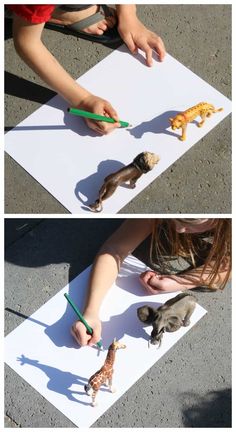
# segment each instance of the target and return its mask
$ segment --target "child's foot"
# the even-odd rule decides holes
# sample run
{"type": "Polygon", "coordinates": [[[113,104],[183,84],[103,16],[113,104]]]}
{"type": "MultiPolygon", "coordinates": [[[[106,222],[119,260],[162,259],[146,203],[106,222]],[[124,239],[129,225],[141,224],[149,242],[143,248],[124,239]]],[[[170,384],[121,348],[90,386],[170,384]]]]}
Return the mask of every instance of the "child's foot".
{"type": "MultiPolygon", "coordinates": [[[[103,12],[102,8],[98,5],[92,5],[91,7],[78,11],[64,11],[58,8],[54,11],[53,15],[49,22],[62,25],[69,26],[90,17],[100,11],[102,14],[103,12]]],[[[114,27],[117,21],[116,16],[115,10],[113,8],[109,8],[110,13],[109,17],[104,15],[104,19],[94,24],[88,25],[87,27],[83,28],[83,32],[90,34],[97,35],[101,35],[107,30],[114,27]]]]}

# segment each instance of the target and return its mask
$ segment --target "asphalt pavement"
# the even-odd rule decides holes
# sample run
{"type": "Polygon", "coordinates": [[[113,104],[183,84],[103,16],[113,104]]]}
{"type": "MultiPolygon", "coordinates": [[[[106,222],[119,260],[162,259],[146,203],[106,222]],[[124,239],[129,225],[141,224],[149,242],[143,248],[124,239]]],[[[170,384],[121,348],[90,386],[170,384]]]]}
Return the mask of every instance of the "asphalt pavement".
{"type": "MultiPolygon", "coordinates": [[[[176,427],[174,428],[197,427],[209,428],[231,427],[231,285],[229,282],[223,291],[202,292],[193,290],[198,302],[209,312],[157,362],[113,405],[97,420],[93,427],[113,428],[176,427]]],[[[65,286],[70,281],[92,263],[98,249],[107,237],[119,226],[123,219],[74,219],[70,218],[44,219],[5,219],[5,334],[9,333],[65,286]]],[[[74,428],[73,424],[59,411],[45,399],[10,368],[5,366],[5,427],[38,428],[67,427],[74,428]]],[[[144,242],[133,254],[148,264],[148,243],[144,242]]],[[[145,352],[140,352],[143,357],[145,362],[145,352]]]]}
{"type": "MultiPolygon", "coordinates": [[[[228,117],[195,145],[119,212],[124,214],[145,213],[231,213],[231,119],[228,117]]],[[[231,93],[231,5],[200,5],[138,5],[138,15],[146,26],[160,35],[164,41],[168,52],[186,66],[230,99],[231,93]]],[[[12,39],[10,21],[6,19],[5,41],[5,126],[8,131],[49,100],[54,94],[23,62],[15,52],[12,39]]],[[[7,154],[5,160],[5,212],[22,214],[33,213],[41,214],[67,213],[69,212],[7,154]]],[[[65,68],[76,79],[112,52],[110,48],[45,28],[43,32],[43,41],[65,68]]]]}

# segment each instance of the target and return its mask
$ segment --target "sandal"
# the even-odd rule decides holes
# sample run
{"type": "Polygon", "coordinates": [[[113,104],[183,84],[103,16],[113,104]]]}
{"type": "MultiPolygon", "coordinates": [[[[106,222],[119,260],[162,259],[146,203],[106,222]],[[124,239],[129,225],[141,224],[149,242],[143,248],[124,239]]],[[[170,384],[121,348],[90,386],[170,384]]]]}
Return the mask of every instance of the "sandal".
{"type": "Polygon", "coordinates": [[[100,5],[100,10],[96,13],[90,16],[70,25],[64,25],[47,22],[44,27],[46,28],[59,31],[63,33],[73,35],[78,37],[84,39],[103,44],[107,45],[111,45],[123,42],[119,34],[116,26],[106,31],[101,35],[94,35],[83,31],[83,29],[93,24],[95,24],[107,17],[111,16],[110,8],[106,5],[100,5]]]}

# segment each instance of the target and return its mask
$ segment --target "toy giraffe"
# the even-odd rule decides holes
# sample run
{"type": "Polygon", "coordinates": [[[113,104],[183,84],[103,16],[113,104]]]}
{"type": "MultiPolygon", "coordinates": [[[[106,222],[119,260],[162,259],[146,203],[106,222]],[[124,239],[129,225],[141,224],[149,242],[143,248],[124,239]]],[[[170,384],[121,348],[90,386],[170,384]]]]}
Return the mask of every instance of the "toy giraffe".
{"type": "Polygon", "coordinates": [[[219,112],[223,110],[223,108],[215,109],[215,107],[214,106],[210,104],[205,102],[202,102],[190,108],[183,112],[179,113],[173,118],[169,118],[171,125],[172,130],[182,128],[182,134],[180,138],[179,139],[183,141],[186,140],[186,131],[187,125],[188,123],[193,121],[197,116],[201,116],[201,121],[197,124],[199,128],[200,127],[204,124],[206,117],[210,117],[213,113],[219,112]]]}
{"type": "Polygon", "coordinates": [[[84,388],[87,394],[92,396],[92,406],[96,406],[97,404],[95,401],[96,396],[102,384],[107,384],[111,392],[115,392],[115,390],[112,386],[113,366],[115,359],[116,350],[122,348],[126,348],[126,345],[122,344],[114,338],[114,340],[108,349],[108,353],[102,368],[92,375],[88,381],[88,384],[84,386],[84,388]]]}

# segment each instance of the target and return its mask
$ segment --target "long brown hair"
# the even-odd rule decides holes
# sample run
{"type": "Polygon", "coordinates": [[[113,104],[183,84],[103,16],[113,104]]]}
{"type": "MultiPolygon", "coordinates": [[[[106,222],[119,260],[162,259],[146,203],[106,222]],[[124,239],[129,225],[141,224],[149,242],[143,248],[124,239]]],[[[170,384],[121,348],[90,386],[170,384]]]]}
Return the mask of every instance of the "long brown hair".
{"type": "MultiPolygon", "coordinates": [[[[171,264],[171,257],[181,257],[189,259],[193,268],[199,267],[199,262],[202,262],[202,271],[200,275],[200,280],[199,285],[203,285],[212,288],[216,288],[223,289],[229,279],[231,271],[231,219],[225,218],[208,219],[211,223],[211,227],[209,231],[202,233],[178,233],[176,230],[175,220],[186,224],[197,224],[201,223],[201,219],[183,219],[154,219],[153,226],[150,255],[151,263],[155,265],[157,261],[163,272],[172,272],[173,268],[171,264]],[[219,277],[221,272],[226,272],[224,279],[219,277]],[[203,282],[203,274],[207,276],[203,282]]],[[[189,277],[186,274],[186,279],[189,277]]]]}

